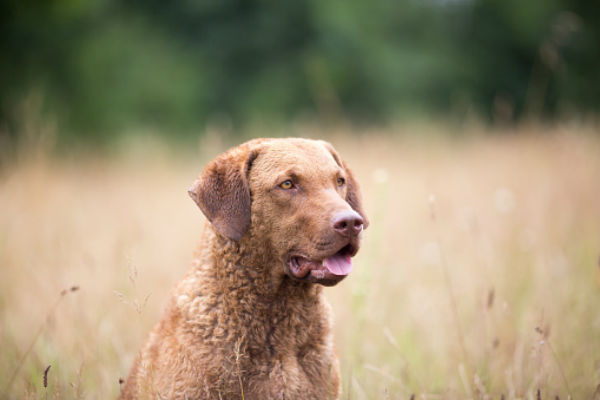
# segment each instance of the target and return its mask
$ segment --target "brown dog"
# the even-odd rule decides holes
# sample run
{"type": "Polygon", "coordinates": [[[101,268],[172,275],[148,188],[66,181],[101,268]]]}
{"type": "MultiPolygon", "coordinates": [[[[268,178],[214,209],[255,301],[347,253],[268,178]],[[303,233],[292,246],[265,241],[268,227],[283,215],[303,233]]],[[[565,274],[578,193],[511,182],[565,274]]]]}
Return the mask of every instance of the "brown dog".
{"type": "Polygon", "coordinates": [[[361,205],[358,186],[351,172],[329,143],[303,139],[256,139],[225,152],[209,164],[189,192],[211,224],[205,232],[195,265],[177,286],[163,318],[154,328],[136,360],[121,395],[122,399],[149,398],[210,399],[337,399],[341,395],[338,363],[334,350],[329,307],[322,294],[322,285],[331,286],[342,280],[352,269],[351,257],[359,250],[359,234],[368,223],[361,205]]]}

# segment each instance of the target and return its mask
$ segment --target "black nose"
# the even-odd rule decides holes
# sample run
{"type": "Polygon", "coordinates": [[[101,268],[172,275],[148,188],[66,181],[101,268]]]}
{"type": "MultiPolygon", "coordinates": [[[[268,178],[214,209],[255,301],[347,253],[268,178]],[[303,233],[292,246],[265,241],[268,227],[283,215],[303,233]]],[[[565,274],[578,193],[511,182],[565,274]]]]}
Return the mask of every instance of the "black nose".
{"type": "Polygon", "coordinates": [[[332,225],[334,229],[340,234],[345,237],[356,236],[363,230],[363,226],[364,222],[362,217],[358,213],[354,211],[344,211],[336,214],[332,221],[332,225]]]}

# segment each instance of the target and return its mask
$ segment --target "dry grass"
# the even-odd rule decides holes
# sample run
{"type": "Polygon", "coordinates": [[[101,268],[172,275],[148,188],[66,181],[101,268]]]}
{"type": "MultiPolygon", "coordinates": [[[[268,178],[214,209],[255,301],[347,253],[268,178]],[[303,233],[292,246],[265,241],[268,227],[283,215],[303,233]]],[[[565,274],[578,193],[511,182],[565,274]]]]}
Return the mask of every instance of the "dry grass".
{"type": "MultiPolygon", "coordinates": [[[[328,136],[358,173],[372,223],[350,279],[327,291],[336,315],[336,340],[341,360],[345,399],[519,399],[591,398],[600,379],[600,137],[591,128],[524,129],[521,135],[479,136],[473,133],[453,142],[432,134],[426,139],[406,134],[374,132],[350,139],[341,132],[328,136]]],[[[176,157],[158,147],[135,145],[136,151],[107,159],[78,157],[62,162],[23,157],[0,172],[0,390],[4,391],[15,373],[7,398],[116,398],[120,377],[125,377],[135,354],[168,298],[170,288],[187,270],[204,221],[185,191],[207,160],[224,147],[204,141],[196,157],[176,157]],[[78,292],[61,297],[61,289],[79,286],[78,292]],[[62,301],[57,308],[52,305],[59,295],[62,301]]]]}

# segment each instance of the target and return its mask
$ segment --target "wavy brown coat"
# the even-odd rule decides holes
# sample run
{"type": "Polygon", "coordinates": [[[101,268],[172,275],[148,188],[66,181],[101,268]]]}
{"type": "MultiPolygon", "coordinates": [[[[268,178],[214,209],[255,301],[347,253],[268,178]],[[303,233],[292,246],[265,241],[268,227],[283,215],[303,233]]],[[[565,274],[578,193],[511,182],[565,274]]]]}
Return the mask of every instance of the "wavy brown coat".
{"type": "Polygon", "coordinates": [[[359,231],[368,224],[362,207],[357,184],[350,170],[327,142],[302,139],[256,139],[232,149],[211,161],[190,190],[190,194],[211,223],[205,230],[193,267],[176,287],[162,319],[153,329],[135,361],[121,394],[122,399],[153,398],[188,399],[337,399],[340,395],[340,374],[331,331],[332,322],[330,308],[322,294],[323,287],[335,284],[344,278],[323,269],[321,261],[337,252],[349,257],[359,250],[359,231]],[[357,233],[347,234],[334,226],[336,215],[351,215],[357,233]]]}

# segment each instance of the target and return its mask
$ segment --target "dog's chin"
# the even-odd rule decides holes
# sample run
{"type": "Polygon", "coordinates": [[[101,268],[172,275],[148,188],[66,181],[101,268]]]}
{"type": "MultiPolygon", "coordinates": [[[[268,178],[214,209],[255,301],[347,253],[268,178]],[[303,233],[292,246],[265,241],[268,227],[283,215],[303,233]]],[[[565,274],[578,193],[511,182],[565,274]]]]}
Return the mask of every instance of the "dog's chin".
{"type": "Polygon", "coordinates": [[[353,267],[351,258],[355,255],[358,250],[358,246],[353,244],[347,244],[341,248],[325,254],[319,254],[312,256],[306,256],[292,251],[287,257],[285,264],[285,273],[292,279],[296,281],[314,283],[320,284],[326,286],[334,286],[345,278],[351,271],[353,267]]]}

